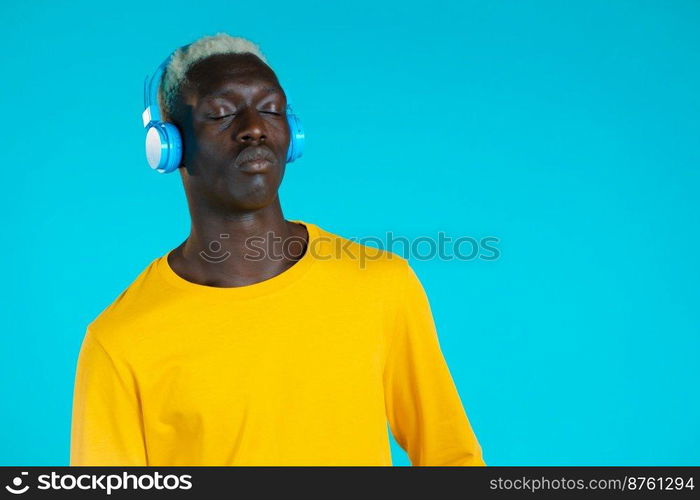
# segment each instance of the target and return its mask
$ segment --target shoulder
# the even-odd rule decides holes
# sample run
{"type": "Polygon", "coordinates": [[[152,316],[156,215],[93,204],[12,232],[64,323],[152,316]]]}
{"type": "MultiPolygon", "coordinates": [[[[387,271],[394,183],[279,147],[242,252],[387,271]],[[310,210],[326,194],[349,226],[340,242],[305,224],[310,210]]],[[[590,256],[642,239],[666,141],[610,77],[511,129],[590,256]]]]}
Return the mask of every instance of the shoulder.
{"type": "Polygon", "coordinates": [[[324,272],[333,274],[337,279],[348,280],[355,278],[362,281],[366,286],[374,286],[391,295],[401,290],[414,273],[407,259],[395,252],[382,248],[384,243],[381,238],[366,235],[357,237],[341,234],[316,226],[318,230],[317,236],[309,249],[317,260],[327,262],[324,272]]]}
{"type": "Polygon", "coordinates": [[[159,259],[155,259],[144,267],[128,286],[121,291],[116,298],[95,317],[87,326],[85,336],[96,342],[109,353],[123,351],[129,345],[133,343],[140,329],[134,327],[148,312],[151,307],[154,291],[151,283],[154,279],[155,267],[159,259]]]}

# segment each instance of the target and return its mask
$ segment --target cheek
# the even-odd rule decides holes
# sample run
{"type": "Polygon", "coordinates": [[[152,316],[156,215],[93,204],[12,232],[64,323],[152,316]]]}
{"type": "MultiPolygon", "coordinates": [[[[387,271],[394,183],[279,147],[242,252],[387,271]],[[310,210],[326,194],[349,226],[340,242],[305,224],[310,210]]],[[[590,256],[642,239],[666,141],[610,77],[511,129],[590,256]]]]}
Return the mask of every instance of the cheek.
{"type": "Polygon", "coordinates": [[[283,128],[278,127],[273,130],[271,134],[272,143],[275,145],[275,149],[280,161],[281,161],[283,165],[286,160],[287,151],[289,146],[290,138],[289,132],[287,128],[285,123],[283,128]]]}
{"type": "Polygon", "coordinates": [[[224,165],[233,161],[233,152],[223,144],[220,139],[214,140],[200,136],[198,137],[192,137],[188,142],[188,146],[185,146],[187,158],[189,159],[190,163],[205,166],[209,169],[216,169],[216,165],[224,165]]]}

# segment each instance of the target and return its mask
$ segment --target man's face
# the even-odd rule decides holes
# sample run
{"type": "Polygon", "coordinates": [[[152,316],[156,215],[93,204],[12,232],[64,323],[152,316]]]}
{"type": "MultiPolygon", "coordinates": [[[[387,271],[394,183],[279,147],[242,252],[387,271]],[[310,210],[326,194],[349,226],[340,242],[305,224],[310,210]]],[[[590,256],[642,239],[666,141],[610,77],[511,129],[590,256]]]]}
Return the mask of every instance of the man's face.
{"type": "Polygon", "coordinates": [[[180,169],[188,199],[193,203],[213,209],[236,210],[253,210],[269,205],[275,200],[279,186],[283,178],[290,135],[286,117],[286,97],[273,71],[253,54],[217,54],[197,62],[188,70],[188,80],[192,83],[182,89],[174,120],[183,134],[183,162],[186,167],[180,169]]]}

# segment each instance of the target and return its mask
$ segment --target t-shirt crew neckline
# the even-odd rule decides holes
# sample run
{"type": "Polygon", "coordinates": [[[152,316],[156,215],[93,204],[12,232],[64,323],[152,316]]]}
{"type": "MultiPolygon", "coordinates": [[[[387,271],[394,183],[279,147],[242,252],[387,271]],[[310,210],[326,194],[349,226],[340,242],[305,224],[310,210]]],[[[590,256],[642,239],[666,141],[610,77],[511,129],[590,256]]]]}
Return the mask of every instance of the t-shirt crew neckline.
{"type": "Polygon", "coordinates": [[[212,298],[250,298],[268,294],[280,289],[295,281],[307,272],[315,261],[314,254],[315,243],[320,233],[317,225],[300,220],[289,220],[292,222],[304,225],[308,233],[308,243],[304,255],[293,265],[278,275],[254,284],[236,287],[218,287],[198,284],[187,280],[176,274],[168,262],[168,256],[172,250],[157,259],[156,264],[156,270],[167,282],[179,288],[195,294],[212,298]]]}

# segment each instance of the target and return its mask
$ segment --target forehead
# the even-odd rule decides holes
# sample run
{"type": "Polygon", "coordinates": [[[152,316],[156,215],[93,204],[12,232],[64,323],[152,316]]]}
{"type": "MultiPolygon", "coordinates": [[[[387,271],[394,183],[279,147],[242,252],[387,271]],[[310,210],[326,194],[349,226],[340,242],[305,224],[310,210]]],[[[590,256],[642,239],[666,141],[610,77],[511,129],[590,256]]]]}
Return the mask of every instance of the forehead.
{"type": "Polygon", "coordinates": [[[258,93],[267,93],[281,90],[279,83],[275,74],[267,65],[256,56],[251,54],[218,54],[199,61],[190,68],[187,73],[187,79],[195,88],[200,98],[211,97],[234,93],[245,94],[253,92],[258,93]]]}

